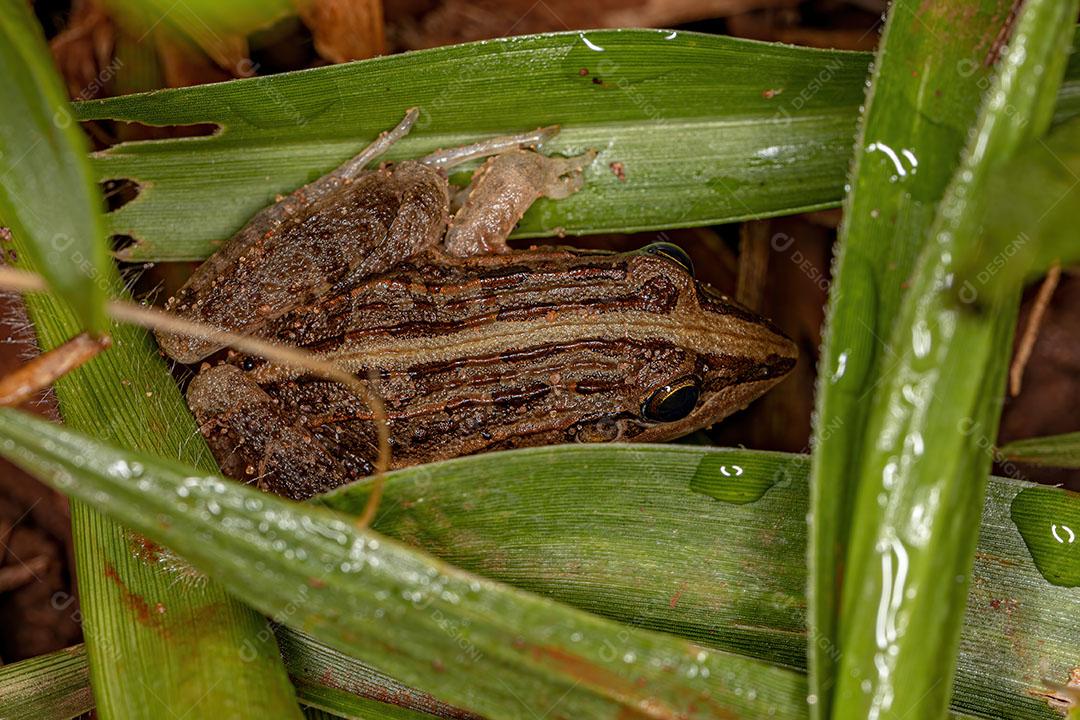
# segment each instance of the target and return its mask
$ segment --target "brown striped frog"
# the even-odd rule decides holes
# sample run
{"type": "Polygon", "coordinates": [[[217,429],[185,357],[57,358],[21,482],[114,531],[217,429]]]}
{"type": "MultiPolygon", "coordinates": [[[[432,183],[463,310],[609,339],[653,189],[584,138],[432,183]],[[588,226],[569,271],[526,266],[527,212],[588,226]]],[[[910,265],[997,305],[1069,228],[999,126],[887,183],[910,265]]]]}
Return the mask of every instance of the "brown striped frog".
{"type": "MultiPolygon", "coordinates": [[[[795,365],[796,349],[772,324],[695,279],[691,260],[676,246],[658,242],[630,254],[557,248],[510,250],[505,240],[531,204],[539,197],[562,199],[577,191],[594,156],[547,157],[534,148],[556,131],[552,128],[435,153],[421,160],[366,167],[412,126],[416,112],[340,167],[263,210],[201,266],[165,307],[179,316],[309,350],[352,372],[385,402],[394,468],[487,451],[566,442],[666,441],[710,425],[740,409],[778,382],[795,365]],[[473,158],[487,158],[465,190],[452,194],[446,169],[473,158]]],[[[187,400],[225,474],[294,498],[304,498],[372,473],[378,450],[376,427],[369,404],[342,385],[250,355],[232,352],[215,363],[204,363],[187,390],[187,400]]],[[[158,332],[162,350],[184,364],[221,356],[215,343],[158,332]]]]}

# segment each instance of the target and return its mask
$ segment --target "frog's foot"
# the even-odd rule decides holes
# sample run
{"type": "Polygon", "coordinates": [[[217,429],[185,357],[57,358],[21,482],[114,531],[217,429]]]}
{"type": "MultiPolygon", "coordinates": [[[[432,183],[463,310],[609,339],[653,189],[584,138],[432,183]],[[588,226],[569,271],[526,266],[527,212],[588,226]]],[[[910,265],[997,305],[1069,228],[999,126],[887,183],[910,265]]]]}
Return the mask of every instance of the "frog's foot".
{"type": "Polygon", "coordinates": [[[465,256],[507,251],[506,238],[534,201],[540,197],[563,199],[580,189],[584,185],[583,170],[597,157],[594,150],[571,158],[549,157],[525,150],[514,150],[491,158],[475,173],[467,190],[467,199],[451,220],[444,246],[449,255],[465,256]]]}
{"type": "Polygon", "coordinates": [[[559,126],[548,126],[517,134],[490,138],[468,145],[436,151],[423,158],[421,162],[432,167],[445,170],[468,161],[493,156],[513,149],[537,148],[544,142],[558,134],[559,126]]]}
{"type": "Polygon", "coordinates": [[[301,425],[287,415],[255,381],[236,366],[224,364],[205,369],[192,380],[187,392],[187,400],[216,459],[227,476],[293,499],[302,500],[355,479],[342,464],[301,425]]]}

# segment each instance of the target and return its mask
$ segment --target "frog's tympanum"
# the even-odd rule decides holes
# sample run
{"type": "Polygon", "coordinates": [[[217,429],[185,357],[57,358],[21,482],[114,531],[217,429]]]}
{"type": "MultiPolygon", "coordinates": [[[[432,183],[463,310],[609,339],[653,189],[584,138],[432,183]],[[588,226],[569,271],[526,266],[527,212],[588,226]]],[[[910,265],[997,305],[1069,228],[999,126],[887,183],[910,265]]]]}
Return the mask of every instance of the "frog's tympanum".
{"type": "MultiPolygon", "coordinates": [[[[263,210],[199,268],[166,307],[180,316],[309,350],[344,367],[385,400],[394,468],[491,450],[569,442],[664,441],[707,426],[742,408],[780,380],[795,365],[796,347],[771,324],[694,279],[690,259],[674,245],[656,243],[636,252],[618,254],[547,248],[513,252],[504,240],[537,197],[565,198],[579,189],[594,153],[567,158],[545,156],[529,149],[554,131],[494,140],[366,171],[364,166],[410,128],[414,111],[399,126],[343,166],[263,210]],[[475,157],[488,157],[465,191],[451,194],[445,167],[475,157]]],[[[187,400],[225,474],[294,498],[304,498],[371,473],[378,454],[377,432],[368,404],[341,385],[255,357],[232,353],[217,365],[205,364],[188,388],[187,400]]],[[[161,333],[157,337],[167,355],[192,364],[223,349],[201,340],[161,333]]]]}

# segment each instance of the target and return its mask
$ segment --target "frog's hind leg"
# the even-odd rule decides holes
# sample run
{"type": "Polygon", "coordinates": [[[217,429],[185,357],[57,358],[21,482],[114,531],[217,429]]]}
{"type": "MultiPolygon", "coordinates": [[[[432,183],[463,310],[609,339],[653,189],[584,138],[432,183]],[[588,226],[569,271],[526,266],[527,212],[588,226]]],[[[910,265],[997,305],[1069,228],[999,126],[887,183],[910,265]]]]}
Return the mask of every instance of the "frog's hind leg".
{"type": "Polygon", "coordinates": [[[452,219],[446,235],[445,248],[449,254],[462,256],[509,251],[505,240],[527,210],[540,197],[563,199],[579,190],[584,184],[583,171],[596,157],[595,150],[570,158],[544,156],[532,151],[513,150],[491,158],[475,173],[467,190],[467,197],[452,219]]]}
{"type": "Polygon", "coordinates": [[[187,400],[212,451],[225,474],[240,481],[254,483],[277,494],[299,500],[357,479],[294,418],[289,416],[252,378],[235,366],[224,364],[206,369],[193,379],[187,391],[187,400]]]}

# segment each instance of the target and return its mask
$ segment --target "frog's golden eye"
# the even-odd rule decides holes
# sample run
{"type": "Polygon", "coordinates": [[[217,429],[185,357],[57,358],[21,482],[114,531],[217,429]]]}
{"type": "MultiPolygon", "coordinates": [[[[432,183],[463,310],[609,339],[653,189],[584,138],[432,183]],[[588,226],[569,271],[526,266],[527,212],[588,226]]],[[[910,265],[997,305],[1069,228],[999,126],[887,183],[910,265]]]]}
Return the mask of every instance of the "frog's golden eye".
{"type": "Polygon", "coordinates": [[[642,415],[648,420],[656,422],[672,422],[683,419],[693,412],[700,397],[700,384],[698,378],[691,376],[687,376],[662,387],[652,393],[642,406],[642,415]]]}
{"type": "Polygon", "coordinates": [[[683,268],[692,276],[695,274],[693,262],[687,253],[680,246],[667,242],[655,242],[644,247],[641,251],[648,254],[659,256],[671,261],[683,268]]]}
{"type": "Polygon", "coordinates": [[[256,360],[252,357],[249,356],[244,358],[241,363],[242,370],[246,371],[250,371],[254,369],[256,365],[256,360]]]}

